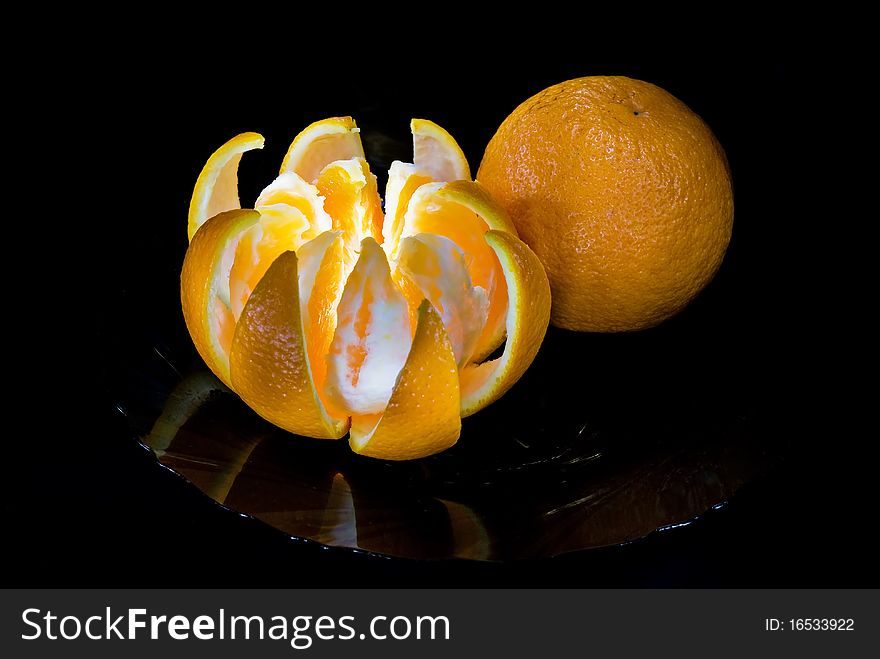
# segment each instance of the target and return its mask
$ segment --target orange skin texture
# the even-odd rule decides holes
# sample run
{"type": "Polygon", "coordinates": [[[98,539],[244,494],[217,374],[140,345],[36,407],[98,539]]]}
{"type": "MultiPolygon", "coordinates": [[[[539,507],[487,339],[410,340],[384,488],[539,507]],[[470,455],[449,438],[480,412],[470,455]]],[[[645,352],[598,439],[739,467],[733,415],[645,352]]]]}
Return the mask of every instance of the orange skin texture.
{"type": "Polygon", "coordinates": [[[551,322],[558,327],[582,331],[609,332],[639,330],[655,326],[680,311],[711,280],[720,265],[730,239],[733,221],[733,192],[725,153],[708,126],[678,99],[652,84],[624,77],[587,77],[556,84],[525,101],[503,122],[487,147],[476,178],[509,213],[522,239],[540,257],[550,281],[553,299],[551,322]]]}
{"type": "Polygon", "coordinates": [[[256,412],[279,427],[315,438],[337,439],[348,431],[348,419],[331,419],[322,408],[314,388],[301,317],[297,272],[297,256],[292,250],[280,255],[271,265],[252,293],[237,324],[231,352],[231,374],[236,393],[256,412]]]}

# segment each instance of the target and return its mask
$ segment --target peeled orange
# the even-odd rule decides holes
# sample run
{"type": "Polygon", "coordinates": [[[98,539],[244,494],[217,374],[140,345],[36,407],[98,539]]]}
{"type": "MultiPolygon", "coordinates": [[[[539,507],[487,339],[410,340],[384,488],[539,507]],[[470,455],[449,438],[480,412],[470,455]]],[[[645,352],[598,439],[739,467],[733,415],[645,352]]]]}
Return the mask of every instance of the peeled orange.
{"type": "Polygon", "coordinates": [[[550,286],[539,259],[519,238],[507,214],[478,183],[471,181],[467,160],[450,134],[429,120],[412,120],[414,162],[392,164],[383,203],[364,155],[357,126],[349,116],[314,122],[293,140],[277,178],[262,191],[251,210],[240,210],[236,168],[243,152],[263,146],[263,137],[250,133],[233,138],[212,155],[198,179],[189,214],[190,243],[181,273],[181,295],[185,321],[199,352],[211,370],[261,416],[292,433],[335,440],[348,434],[351,449],[363,455],[392,460],[420,458],[447,449],[459,439],[462,417],[477,412],[507,391],[532,362],[544,337],[550,316],[550,286]],[[485,360],[504,343],[500,358],[485,360]]]}

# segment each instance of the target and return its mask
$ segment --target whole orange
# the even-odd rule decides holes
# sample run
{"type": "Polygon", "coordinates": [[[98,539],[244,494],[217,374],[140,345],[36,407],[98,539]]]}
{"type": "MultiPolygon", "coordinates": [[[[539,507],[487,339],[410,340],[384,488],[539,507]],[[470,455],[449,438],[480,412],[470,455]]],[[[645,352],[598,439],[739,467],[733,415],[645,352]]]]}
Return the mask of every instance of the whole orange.
{"type": "Polygon", "coordinates": [[[552,288],[552,324],[567,329],[600,332],[638,330],[654,326],[677,313],[711,280],[723,258],[730,239],[733,220],[733,194],[725,152],[707,125],[681,101],[657,86],[631,78],[598,76],[574,79],[549,87],[524,102],[503,122],[488,145],[476,177],[509,212],[520,235],[544,263],[552,288]]]}

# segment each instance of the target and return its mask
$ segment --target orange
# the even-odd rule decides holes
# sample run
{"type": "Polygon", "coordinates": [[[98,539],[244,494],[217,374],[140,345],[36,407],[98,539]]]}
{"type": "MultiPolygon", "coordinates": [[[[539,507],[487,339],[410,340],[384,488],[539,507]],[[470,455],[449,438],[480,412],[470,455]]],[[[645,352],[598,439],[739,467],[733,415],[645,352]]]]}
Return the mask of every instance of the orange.
{"type": "Polygon", "coordinates": [[[335,440],[349,434],[349,444],[356,453],[391,460],[417,459],[444,450],[458,442],[462,417],[477,412],[509,390],[534,359],[550,321],[550,285],[538,258],[517,236],[512,221],[481,185],[471,180],[467,160],[449,133],[428,120],[412,120],[414,163],[393,162],[383,204],[361,147],[359,131],[350,116],[314,122],[293,140],[278,177],[261,192],[251,210],[238,209],[237,168],[242,151],[262,145],[262,137],[247,133],[227,142],[209,160],[197,182],[190,211],[191,240],[181,276],[181,296],[185,320],[198,350],[211,370],[260,416],[295,434],[335,440]],[[501,357],[485,361],[503,343],[501,357]],[[213,207],[225,211],[205,218],[213,207]]]}
{"type": "Polygon", "coordinates": [[[566,329],[600,332],[638,330],[654,326],[677,313],[712,279],[722,260],[732,233],[733,199],[729,170],[723,149],[707,125],[682,102],[655,85],[624,77],[585,77],[553,85],[524,102],[507,117],[488,144],[476,178],[509,213],[522,239],[540,257],[549,278],[553,297],[551,323],[566,329]]]}

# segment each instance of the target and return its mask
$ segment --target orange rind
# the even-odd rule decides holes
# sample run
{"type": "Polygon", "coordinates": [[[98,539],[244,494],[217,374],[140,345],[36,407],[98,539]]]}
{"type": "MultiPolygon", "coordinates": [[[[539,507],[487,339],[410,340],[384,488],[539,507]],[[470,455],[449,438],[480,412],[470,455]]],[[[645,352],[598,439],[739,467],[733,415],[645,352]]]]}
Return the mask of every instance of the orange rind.
{"type": "Polygon", "coordinates": [[[264,137],[258,133],[248,132],[232,138],[213,153],[204,166],[196,182],[190,204],[188,218],[188,237],[191,241],[196,232],[205,221],[221,212],[241,208],[238,192],[238,167],[243,154],[247,151],[264,148],[264,137]]]}

